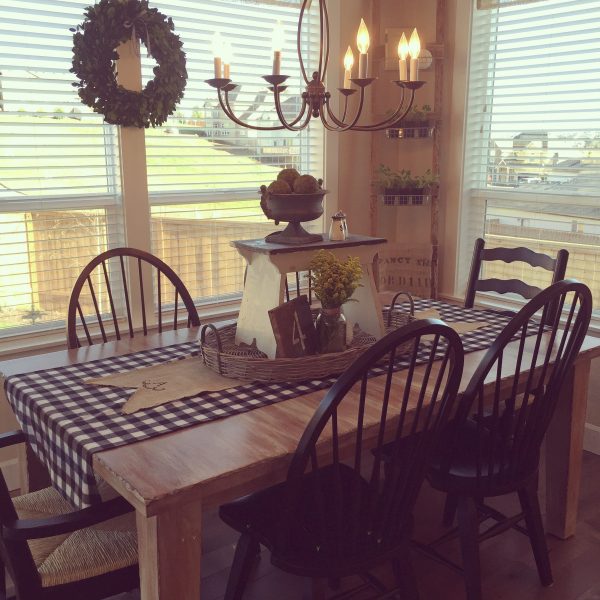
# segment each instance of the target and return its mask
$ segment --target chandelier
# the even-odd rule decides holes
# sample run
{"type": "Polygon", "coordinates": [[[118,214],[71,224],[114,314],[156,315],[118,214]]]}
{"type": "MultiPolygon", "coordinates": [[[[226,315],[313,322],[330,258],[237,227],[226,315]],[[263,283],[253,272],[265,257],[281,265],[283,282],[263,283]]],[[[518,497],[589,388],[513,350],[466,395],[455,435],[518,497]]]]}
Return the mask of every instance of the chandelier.
{"type": "Polygon", "coordinates": [[[329,62],[330,48],[329,20],[326,0],[319,0],[319,29],[320,33],[318,68],[309,79],[302,54],[301,43],[303,25],[311,0],[303,0],[297,30],[297,51],[302,76],[307,87],[301,95],[301,104],[298,114],[289,120],[284,113],[281,95],[287,88],[285,83],[289,76],[281,74],[281,62],[283,42],[283,31],[279,23],[273,35],[273,68],[271,74],[263,76],[273,94],[275,111],[281,124],[272,126],[257,126],[244,121],[234,113],[230,100],[230,93],[238,87],[230,77],[230,53],[217,34],[215,42],[214,70],[215,76],[205,82],[217,90],[220,107],[228,118],[236,124],[250,129],[269,131],[282,130],[299,131],[307,127],[312,118],[319,119],[328,131],[375,131],[397,127],[413,105],[415,92],[426,83],[418,80],[418,62],[421,49],[417,29],[413,30],[409,41],[403,33],[398,46],[399,70],[399,79],[394,81],[399,90],[399,104],[392,114],[381,121],[370,124],[358,124],[363,112],[366,89],[377,79],[369,76],[368,52],[370,43],[368,28],[362,18],[357,35],[357,45],[359,53],[358,77],[352,77],[355,56],[349,46],[344,58],[344,85],[337,90],[343,97],[341,114],[336,115],[331,105],[331,93],[326,89],[325,82],[329,62]],[[349,99],[357,93],[359,97],[354,110],[350,110],[349,99]]]}

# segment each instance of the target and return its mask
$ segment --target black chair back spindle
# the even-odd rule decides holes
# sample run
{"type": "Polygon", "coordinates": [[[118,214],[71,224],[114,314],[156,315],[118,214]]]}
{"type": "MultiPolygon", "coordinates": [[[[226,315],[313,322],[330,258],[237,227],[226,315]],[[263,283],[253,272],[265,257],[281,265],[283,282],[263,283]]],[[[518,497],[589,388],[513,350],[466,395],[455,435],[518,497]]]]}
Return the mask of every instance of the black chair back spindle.
{"type": "Polygon", "coordinates": [[[74,285],[69,304],[67,319],[68,348],[81,348],[82,340],[78,331],[83,333],[84,341],[91,345],[95,342],[94,335],[99,335],[101,343],[113,338],[120,340],[123,334],[122,328],[126,327],[129,337],[134,337],[134,326],[132,317],[134,298],[134,288],[138,292],[143,334],[147,335],[149,330],[145,294],[144,270],[149,268],[156,286],[157,322],[159,332],[163,332],[166,326],[164,315],[166,300],[169,294],[169,286],[174,289],[174,306],[167,309],[173,311],[172,330],[179,327],[179,305],[181,300],[188,315],[187,326],[199,326],[200,322],[196,308],[188,291],[178,275],[165,263],[150,253],[131,248],[117,248],[103,253],[92,260],[84,269],[74,285]],[[137,286],[133,286],[128,273],[126,261],[134,261],[132,273],[137,273],[137,286]],[[92,314],[86,314],[83,295],[84,289],[88,305],[93,307],[92,314]],[[103,284],[100,296],[96,286],[103,284]]]}
{"type": "Polygon", "coordinates": [[[522,308],[498,337],[481,362],[462,396],[459,420],[469,424],[472,435],[472,443],[465,446],[464,426],[459,429],[461,438],[449,443],[446,455],[447,465],[460,464],[459,452],[473,453],[476,457],[476,489],[483,495],[493,495],[515,489],[519,481],[531,477],[538,469],[540,448],[558,401],[560,390],[578,353],[588,328],[592,310],[591,291],[583,284],[569,279],[550,286],[522,308]],[[492,382],[494,392],[484,395],[484,382],[489,391],[492,382]],[[517,340],[519,346],[510,343],[517,340]]]}
{"type": "Polygon", "coordinates": [[[342,574],[360,563],[367,567],[370,560],[377,561],[395,552],[411,527],[412,511],[437,434],[450,418],[463,367],[463,350],[458,334],[439,321],[427,320],[413,323],[385,337],[362,356],[339,378],[320,405],[301,439],[288,472],[286,498],[279,548],[273,551],[274,564],[290,555],[306,554],[320,557],[321,567],[331,574],[342,574]],[[382,448],[391,444],[392,456],[383,474],[382,448]],[[369,379],[368,372],[376,365],[385,366],[385,376],[369,379]],[[410,353],[400,356],[398,351],[410,344],[410,353]],[[403,370],[396,370],[398,358],[405,363],[403,370]],[[374,449],[372,457],[366,458],[368,449],[374,449]],[[351,428],[357,430],[350,437],[346,432],[351,428]],[[302,531],[295,526],[303,522],[302,531]]]}
{"type": "MultiPolygon", "coordinates": [[[[296,297],[298,297],[302,294],[301,277],[301,273],[297,271],[295,273],[295,279],[296,297]]],[[[307,271],[308,291],[308,301],[309,305],[312,305],[312,281],[310,278],[311,270],[307,271]]],[[[289,302],[291,298],[290,294],[290,290],[288,281],[286,276],[285,281],[285,298],[286,302],[289,302]]]]}

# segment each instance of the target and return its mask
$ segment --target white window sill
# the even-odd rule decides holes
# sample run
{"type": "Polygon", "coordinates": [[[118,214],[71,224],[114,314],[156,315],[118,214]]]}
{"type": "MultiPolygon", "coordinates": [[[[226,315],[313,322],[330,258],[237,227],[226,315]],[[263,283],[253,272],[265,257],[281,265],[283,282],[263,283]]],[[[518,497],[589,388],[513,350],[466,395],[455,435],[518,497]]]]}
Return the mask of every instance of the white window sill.
{"type": "MultiPolygon", "coordinates": [[[[11,335],[0,338],[0,360],[6,360],[67,349],[66,325],[62,324],[36,331],[11,335]]],[[[201,324],[222,321],[236,317],[239,312],[240,304],[240,298],[219,303],[214,303],[197,306],[201,324]]],[[[163,318],[168,319],[167,314],[163,318]]]]}

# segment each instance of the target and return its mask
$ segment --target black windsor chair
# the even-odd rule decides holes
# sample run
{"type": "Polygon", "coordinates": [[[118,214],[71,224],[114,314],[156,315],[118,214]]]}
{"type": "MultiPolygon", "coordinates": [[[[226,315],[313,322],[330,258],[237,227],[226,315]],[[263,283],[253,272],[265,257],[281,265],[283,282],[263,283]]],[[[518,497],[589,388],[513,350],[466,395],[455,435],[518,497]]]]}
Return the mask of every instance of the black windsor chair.
{"type": "Polygon", "coordinates": [[[79,326],[83,331],[87,344],[92,345],[94,332],[98,330],[103,343],[112,338],[121,339],[119,305],[124,303],[126,318],[126,329],[128,337],[134,337],[134,328],[132,316],[132,308],[134,300],[139,294],[139,304],[142,318],[143,334],[148,335],[147,310],[143,292],[144,288],[144,273],[145,265],[150,265],[153,281],[156,286],[156,293],[158,328],[159,333],[164,330],[163,315],[163,305],[167,300],[167,294],[173,301],[173,306],[167,308],[173,311],[172,329],[177,329],[179,324],[179,300],[183,301],[183,308],[187,313],[187,326],[200,326],[200,320],[192,298],[179,276],[164,262],[152,254],[132,248],[116,248],[102,253],[93,259],[84,269],[78,278],[72,291],[68,309],[67,326],[68,348],[81,348],[82,342],[78,333],[79,326]],[[128,278],[127,260],[135,261],[137,274],[136,290],[128,278]],[[93,314],[88,317],[89,323],[84,313],[82,294],[85,289],[85,299],[93,308],[93,314]],[[101,305],[97,288],[102,289],[106,297],[107,303],[104,309],[101,305]]]}
{"type": "MultiPolygon", "coordinates": [[[[552,584],[553,580],[537,494],[540,448],[558,401],[561,388],[577,356],[587,331],[592,311],[591,291],[583,284],[570,279],[555,283],[528,302],[509,323],[487,352],[472,377],[460,401],[456,420],[445,436],[444,452],[436,455],[427,477],[433,487],[448,494],[445,509],[445,522],[452,523],[458,508],[458,534],[460,538],[468,600],[480,600],[482,596],[478,543],[513,527],[529,536],[541,582],[545,586],[552,584]],[[484,498],[518,492],[522,512],[509,518],[483,503],[484,498]],[[492,518],[496,523],[480,534],[480,521],[492,518]],[[526,527],[517,526],[524,519],[526,527]]],[[[439,553],[437,548],[457,533],[451,532],[425,548],[429,553],[451,566],[456,567],[439,553]]]]}
{"type": "Polygon", "coordinates": [[[409,544],[413,522],[412,512],[438,432],[445,426],[451,416],[463,366],[463,349],[459,336],[441,321],[423,320],[397,330],[377,342],[343,373],[325,396],[307,427],[293,456],[285,482],[224,505],[220,509],[221,519],[241,533],[237,547],[225,597],[229,600],[241,599],[260,543],[270,550],[272,564],[288,572],[315,579],[335,580],[354,574],[365,575],[366,585],[374,585],[381,593],[382,589],[367,573],[373,566],[389,561],[393,564],[399,585],[408,599],[416,599],[418,595],[409,557],[409,544]],[[385,479],[379,451],[387,443],[391,443],[392,452],[385,479]],[[377,366],[385,372],[381,377],[368,378],[369,371],[377,366]],[[405,362],[404,369],[394,370],[399,357],[405,362]],[[373,459],[363,452],[374,446],[376,451],[373,459]],[[409,347],[408,354],[398,357],[405,345],[409,347]],[[411,440],[408,448],[401,442],[407,438],[411,440]]]}

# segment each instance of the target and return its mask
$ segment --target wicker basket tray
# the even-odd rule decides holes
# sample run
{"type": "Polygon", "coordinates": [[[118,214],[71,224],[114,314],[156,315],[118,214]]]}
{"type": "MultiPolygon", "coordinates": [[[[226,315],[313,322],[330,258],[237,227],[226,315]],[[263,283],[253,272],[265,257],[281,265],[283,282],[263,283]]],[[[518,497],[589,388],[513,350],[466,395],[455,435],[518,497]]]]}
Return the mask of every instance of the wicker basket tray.
{"type": "MultiPolygon", "coordinates": [[[[201,331],[201,350],[204,363],[210,368],[224,376],[247,381],[274,382],[290,382],[314,379],[320,379],[343,372],[350,364],[376,341],[374,336],[355,329],[351,346],[343,352],[312,355],[295,358],[280,358],[270,359],[255,346],[235,344],[236,323],[217,328],[212,324],[204,325],[201,331]]],[[[399,293],[394,298],[390,307],[383,310],[384,321],[388,332],[403,326],[414,319],[414,302],[409,294],[399,293]],[[401,295],[405,295],[410,300],[410,311],[395,308],[395,301],[401,295]]],[[[406,348],[399,347],[397,354],[411,350],[409,344],[406,348]]],[[[318,310],[313,310],[313,318],[318,314],[318,310]]]]}

